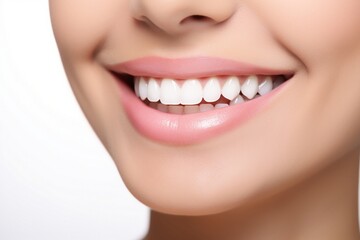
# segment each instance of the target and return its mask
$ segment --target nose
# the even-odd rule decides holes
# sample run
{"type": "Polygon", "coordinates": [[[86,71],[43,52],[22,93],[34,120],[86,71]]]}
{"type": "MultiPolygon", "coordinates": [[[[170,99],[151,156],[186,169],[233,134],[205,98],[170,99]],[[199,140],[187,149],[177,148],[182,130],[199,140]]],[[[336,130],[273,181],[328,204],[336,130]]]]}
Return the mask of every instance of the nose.
{"type": "Polygon", "coordinates": [[[131,6],[132,16],[137,20],[147,25],[148,27],[163,31],[168,34],[173,35],[186,32],[190,30],[213,26],[226,21],[233,15],[236,10],[236,4],[237,0],[131,0],[131,6]]]}

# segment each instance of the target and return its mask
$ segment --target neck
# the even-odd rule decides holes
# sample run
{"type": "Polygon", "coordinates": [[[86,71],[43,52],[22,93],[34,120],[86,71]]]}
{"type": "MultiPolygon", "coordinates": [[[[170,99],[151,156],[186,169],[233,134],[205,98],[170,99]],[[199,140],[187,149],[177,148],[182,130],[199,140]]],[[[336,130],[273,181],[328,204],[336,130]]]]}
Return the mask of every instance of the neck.
{"type": "Polygon", "coordinates": [[[167,215],[153,211],[151,212],[150,227],[146,240],[155,240],[170,239],[175,240],[186,239],[190,240],[197,239],[220,239],[275,240],[302,239],[335,240],[341,239],[352,240],[360,240],[358,218],[358,190],[359,152],[353,152],[306,181],[289,190],[255,206],[233,210],[225,213],[200,217],[167,215]]]}

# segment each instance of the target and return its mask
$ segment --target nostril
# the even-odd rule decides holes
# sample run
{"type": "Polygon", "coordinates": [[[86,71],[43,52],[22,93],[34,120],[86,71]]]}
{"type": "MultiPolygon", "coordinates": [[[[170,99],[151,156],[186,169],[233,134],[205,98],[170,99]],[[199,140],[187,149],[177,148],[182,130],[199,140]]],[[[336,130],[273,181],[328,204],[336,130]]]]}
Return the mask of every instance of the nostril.
{"type": "Polygon", "coordinates": [[[185,24],[191,22],[208,22],[212,21],[212,19],[208,17],[200,15],[194,15],[187,17],[183,19],[180,23],[181,24],[185,24]]]}

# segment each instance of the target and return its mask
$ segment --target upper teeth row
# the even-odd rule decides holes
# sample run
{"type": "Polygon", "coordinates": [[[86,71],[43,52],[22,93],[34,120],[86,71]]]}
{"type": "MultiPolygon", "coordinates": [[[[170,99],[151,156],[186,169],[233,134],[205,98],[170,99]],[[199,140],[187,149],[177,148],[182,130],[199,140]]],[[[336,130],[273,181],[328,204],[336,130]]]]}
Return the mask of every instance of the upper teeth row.
{"type": "Polygon", "coordinates": [[[258,92],[261,96],[269,92],[278,85],[282,83],[285,79],[280,76],[273,77],[269,76],[258,76],[252,75],[244,78],[235,76],[231,76],[221,79],[217,77],[213,77],[206,79],[199,79],[177,80],[168,78],[160,79],[140,77],[135,77],[135,94],[143,100],[147,99],[151,102],[160,102],[166,105],[192,105],[199,104],[204,99],[207,103],[216,102],[222,96],[230,101],[235,99],[241,93],[249,99],[253,99],[258,92]]]}

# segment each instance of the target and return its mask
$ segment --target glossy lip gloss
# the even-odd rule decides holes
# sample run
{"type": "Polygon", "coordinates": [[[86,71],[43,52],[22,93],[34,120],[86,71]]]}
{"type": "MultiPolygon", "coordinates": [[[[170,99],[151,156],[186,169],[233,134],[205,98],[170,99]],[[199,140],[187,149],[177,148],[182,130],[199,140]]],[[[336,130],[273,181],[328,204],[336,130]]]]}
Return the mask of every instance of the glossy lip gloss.
{"type": "MultiPolygon", "coordinates": [[[[233,128],[242,124],[266,106],[270,99],[282,89],[286,83],[273,90],[268,94],[241,104],[213,110],[206,112],[182,115],[164,113],[149,107],[145,104],[127,87],[123,81],[117,81],[120,87],[120,98],[129,119],[138,132],[147,138],[167,144],[184,145],[197,143],[217,136],[230,130],[233,128]]],[[[249,64],[241,63],[231,60],[209,57],[184,58],[180,59],[168,59],[156,57],[147,57],[109,66],[108,69],[114,72],[122,74],[128,74],[134,76],[144,76],[160,78],[166,77],[176,79],[199,78],[224,75],[235,75],[239,76],[256,75],[279,75],[289,74],[290,70],[277,70],[259,67],[249,64]]]]}

